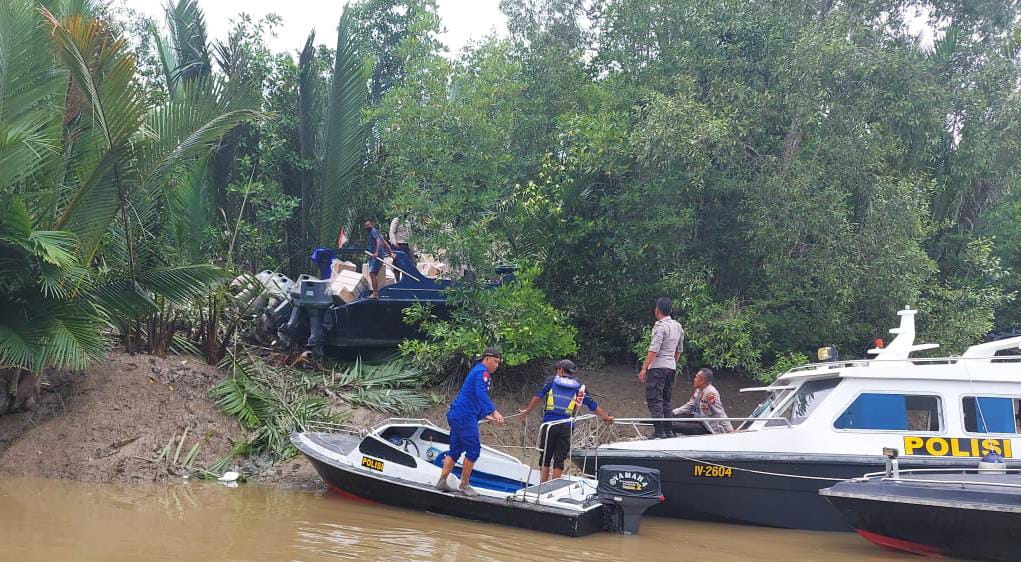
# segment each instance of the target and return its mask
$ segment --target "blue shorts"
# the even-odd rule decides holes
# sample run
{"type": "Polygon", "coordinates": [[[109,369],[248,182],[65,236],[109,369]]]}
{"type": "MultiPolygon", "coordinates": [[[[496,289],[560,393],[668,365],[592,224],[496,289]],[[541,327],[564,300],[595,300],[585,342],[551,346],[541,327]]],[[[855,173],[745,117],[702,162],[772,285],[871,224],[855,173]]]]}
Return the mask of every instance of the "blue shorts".
{"type": "Polygon", "coordinates": [[[462,420],[448,415],[447,419],[450,426],[450,448],[447,454],[457,462],[463,453],[465,455],[465,459],[474,463],[479,457],[481,453],[481,444],[478,423],[476,420],[462,420]]]}
{"type": "Polygon", "coordinates": [[[369,272],[373,274],[378,273],[382,265],[382,260],[373,257],[369,259],[369,272]]]}

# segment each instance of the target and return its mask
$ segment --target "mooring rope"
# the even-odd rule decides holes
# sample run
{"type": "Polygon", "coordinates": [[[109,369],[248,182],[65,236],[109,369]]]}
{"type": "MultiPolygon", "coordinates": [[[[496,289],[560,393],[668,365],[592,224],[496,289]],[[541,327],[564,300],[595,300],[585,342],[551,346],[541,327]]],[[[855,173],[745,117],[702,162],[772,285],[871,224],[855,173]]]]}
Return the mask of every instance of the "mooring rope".
{"type": "Polygon", "coordinates": [[[661,451],[665,454],[686,460],[690,462],[730,469],[736,471],[744,472],[761,475],[789,478],[831,482],[842,482],[848,478],[837,478],[810,476],[784,473],[773,472],[746,468],[737,467],[690,457],[673,452],[665,451],[661,451]]]}

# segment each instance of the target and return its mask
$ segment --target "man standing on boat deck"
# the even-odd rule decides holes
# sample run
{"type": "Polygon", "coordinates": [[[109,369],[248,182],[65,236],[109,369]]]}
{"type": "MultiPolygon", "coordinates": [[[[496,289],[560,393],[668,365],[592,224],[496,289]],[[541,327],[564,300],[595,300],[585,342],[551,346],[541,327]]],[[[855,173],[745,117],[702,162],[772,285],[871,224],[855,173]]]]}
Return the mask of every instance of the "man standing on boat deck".
{"type": "Polygon", "coordinates": [[[378,278],[378,274],[383,264],[383,259],[393,250],[383,237],[375,227],[372,220],[366,219],[363,224],[368,236],[368,250],[372,255],[368,261],[370,277],[371,294],[369,298],[378,300],[379,296],[380,283],[378,278]]]}
{"type": "MultiPolygon", "coordinates": [[[[638,377],[639,382],[645,384],[647,404],[652,418],[671,418],[671,394],[678,360],[683,349],[684,332],[680,324],[671,318],[672,300],[666,297],[660,297],[656,302],[654,313],[656,320],[652,330],[652,339],[638,377]]],[[[665,438],[674,436],[671,422],[654,422],[655,432],[652,438],[665,438]]]]}
{"type": "Polygon", "coordinates": [[[526,416],[541,400],[545,401],[544,412],[539,436],[540,452],[540,482],[549,481],[551,466],[553,479],[561,478],[564,469],[565,461],[570,452],[573,422],[567,421],[575,416],[583,404],[607,423],[612,423],[614,418],[606,413],[585,391],[585,387],[574,377],[577,367],[571,360],[564,359],[556,363],[556,375],[549,378],[525,408],[518,411],[526,416]]]}
{"type": "Polygon", "coordinates": [[[404,212],[398,217],[394,217],[391,222],[389,230],[390,242],[391,247],[397,250],[404,251],[413,262],[414,260],[414,254],[409,243],[410,237],[409,212],[404,212]]]}
{"type": "Polygon", "coordinates": [[[478,496],[477,492],[470,486],[470,476],[474,465],[481,453],[481,445],[479,429],[479,421],[485,419],[494,421],[499,425],[504,424],[504,418],[496,409],[489,396],[491,385],[491,375],[499,366],[502,360],[502,354],[496,349],[491,347],[486,349],[480,362],[471,369],[459,392],[453,401],[447,414],[447,419],[450,429],[450,448],[445,457],[440,478],[436,484],[436,488],[442,491],[454,491],[447,481],[450,474],[461,455],[465,454],[459,488],[460,492],[467,496],[478,496]]]}
{"type": "MultiPolygon", "coordinates": [[[[673,410],[673,415],[697,418],[728,418],[727,414],[723,406],[718,390],[711,384],[714,376],[713,370],[706,368],[702,368],[696,374],[694,380],[694,389],[690,399],[685,405],[673,410]]],[[[734,431],[732,424],[727,420],[715,422],[706,420],[705,425],[711,433],[729,433],[734,431]]],[[[688,424],[692,422],[680,422],[688,424]]]]}

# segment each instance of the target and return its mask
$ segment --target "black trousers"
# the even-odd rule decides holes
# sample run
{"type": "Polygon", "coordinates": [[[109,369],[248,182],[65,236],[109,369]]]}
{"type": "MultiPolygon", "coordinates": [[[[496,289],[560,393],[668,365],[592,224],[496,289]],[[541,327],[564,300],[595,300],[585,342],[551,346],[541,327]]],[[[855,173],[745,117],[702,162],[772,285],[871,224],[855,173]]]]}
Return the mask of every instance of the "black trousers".
{"type": "Polygon", "coordinates": [[[699,421],[690,414],[678,416],[681,418],[686,418],[692,421],[676,421],[672,422],[672,428],[675,433],[686,435],[698,435],[711,434],[711,432],[703,421],[699,421]]]}
{"type": "Polygon", "coordinates": [[[675,369],[657,368],[647,369],[646,378],[646,401],[652,418],[666,418],[673,417],[671,403],[672,388],[676,373],[675,369]]]}
{"type": "Polygon", "coordinates": [[[542,424],[540,431],[540,438],[539,445],[541,454],[540,459],[540,467],[546,467],[551,466],[556,469],[563,470],[565,466],[565,462],[570,452],[572,427],[572,423],[560,423],[554,425],[542,424]]]}

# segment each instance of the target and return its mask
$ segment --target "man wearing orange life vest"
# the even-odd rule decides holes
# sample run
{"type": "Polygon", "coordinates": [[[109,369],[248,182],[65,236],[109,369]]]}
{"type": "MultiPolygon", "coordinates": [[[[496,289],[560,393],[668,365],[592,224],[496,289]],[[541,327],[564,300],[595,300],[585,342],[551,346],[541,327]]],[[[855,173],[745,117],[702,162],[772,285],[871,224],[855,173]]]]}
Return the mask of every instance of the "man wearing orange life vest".
{"type": "Polygon", "coordinates": [[[556,363],[556,375],[548,379],[544,385],[534,396],[526,407],[519,410],[525,417],[541,401],[545,401],[543,420],[539,438],[541,483],[549,480],[552,466],[552,479],[560,478],[564,470],[565,461],[570,452],[573,421],[567,421],[575,416],[583,404],[607,423],[612,423],[614,418],[606,413],[585,391],[585,387],[573,376],[577,369],[576,365],[570,360],[564,359],[556,363]]]}

